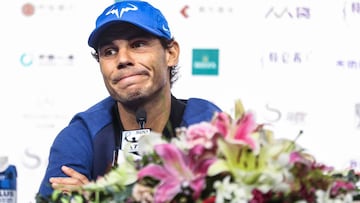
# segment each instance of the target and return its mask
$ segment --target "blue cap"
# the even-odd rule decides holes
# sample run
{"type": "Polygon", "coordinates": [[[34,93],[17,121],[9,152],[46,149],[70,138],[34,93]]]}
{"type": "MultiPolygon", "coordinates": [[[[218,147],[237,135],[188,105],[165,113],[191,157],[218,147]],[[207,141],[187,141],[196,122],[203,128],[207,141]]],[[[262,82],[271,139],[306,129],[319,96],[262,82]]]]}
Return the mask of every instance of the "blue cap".
{"type": "Polygon", "coordinates": [[[105,9],[101,15],[97,18],[96,22],[96,26],[90,35],[88,41],[88,45],[91,47],[96,48],[99,36],[106,29],[108,25],[119,22],[127,22],[132,24],[146,31],[159,37],[162,37],[167,39],[171,39],[172,37],[167,21],[161,12],[161,11],[144,1],[136,0],[125,0],[117,2],[110,6],[105,9]]]}

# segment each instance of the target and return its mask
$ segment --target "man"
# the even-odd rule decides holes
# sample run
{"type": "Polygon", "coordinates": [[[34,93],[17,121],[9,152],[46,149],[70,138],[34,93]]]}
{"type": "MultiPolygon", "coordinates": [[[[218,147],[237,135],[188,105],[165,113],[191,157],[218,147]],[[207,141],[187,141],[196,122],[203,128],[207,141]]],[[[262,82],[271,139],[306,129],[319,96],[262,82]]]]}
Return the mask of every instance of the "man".
{"type": "Polygon", "coordinates": [[[49,196],[55,188],[66,192],[70,191],[75,187],[96,179],[108,172],[111,167],[117,165],[117,154],[123,142],[127,142],[124,132],[130,132],[142,128],[161,133],[166,137],[175,136],[175,128],[185,126],[203,121],[209,121],[216,111],[222,111],[218,107],[209,101],[197,98],[191,98],[187,100],[181,100],[174,97],[171,92],[171,87],[176,78],[180,50],[178,42],[172,36],[167,22],[162,13],[147,2],[139,1],[120,1],[106,8],[96,21],[96,27],[90,35],[88,41],[89,46],[94,48],[93,55],[99,63],[104,82],[110,96],[101,101],[85,111],[75,115],[67,127],[62,130],[55,139],[50,150],[49,161],[44,178],[39,189],[39,196],[49,196]]]}

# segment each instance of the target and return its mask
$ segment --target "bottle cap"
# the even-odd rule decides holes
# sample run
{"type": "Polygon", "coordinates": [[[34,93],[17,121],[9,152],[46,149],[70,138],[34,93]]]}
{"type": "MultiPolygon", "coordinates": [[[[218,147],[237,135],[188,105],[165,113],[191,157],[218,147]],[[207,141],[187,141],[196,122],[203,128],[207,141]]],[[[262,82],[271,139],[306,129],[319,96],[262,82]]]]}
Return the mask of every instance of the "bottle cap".
{"type": "Polygon", "coordinates": [[[0,156],[0,172],[5,171],[8,166],[8,157],[6,156],[0,156]]]}

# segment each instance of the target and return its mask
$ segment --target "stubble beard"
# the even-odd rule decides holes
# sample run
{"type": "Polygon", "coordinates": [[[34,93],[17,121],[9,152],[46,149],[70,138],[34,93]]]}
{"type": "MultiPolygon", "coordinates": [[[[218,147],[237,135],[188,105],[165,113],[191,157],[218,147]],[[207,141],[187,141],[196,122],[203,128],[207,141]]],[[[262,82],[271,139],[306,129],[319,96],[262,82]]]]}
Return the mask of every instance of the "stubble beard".
{"type": "Polygon", "coordinates": [[[141,106],[146,102],[147,98],[144,94],[141,93],[141,91],[137,91],[127,95],[127,97],[122,101],[120,101],[122,104],[128,108],[137,109],[138,106],[141,106]]]}

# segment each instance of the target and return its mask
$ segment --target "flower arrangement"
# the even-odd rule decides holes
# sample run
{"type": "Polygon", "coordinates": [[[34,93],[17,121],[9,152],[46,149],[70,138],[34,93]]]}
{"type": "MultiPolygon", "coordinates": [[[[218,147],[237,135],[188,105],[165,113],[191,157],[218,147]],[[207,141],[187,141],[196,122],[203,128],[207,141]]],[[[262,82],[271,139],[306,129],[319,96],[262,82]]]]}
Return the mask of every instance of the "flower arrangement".
{"type": "Polygon", "coordinates": [[[289,203],[298,202],[319,203],[352,202],[359,199],[357,183],[359,179],[358,175],[352,170],[338,172],[333,168],[317,162],[314,158],[293,140],[283,139],[276,139],[271,131],[267,129],[265,124],[256,124],[254,113],[244,110],[241,101],[237,101],[235,107],[235,117],[223,112],[216,113],[210,122],[203,122],[184,128],[178,129],[176,138],[166,140],[159,134],[153,133],[140,139],[139,146],[141,157],[137,159],[129,154],[125,155],[124,162],[103,177],[82,187],[68,195],[64,195],[59,191],[55,191],[52,197],[38,202],[123,202],[188,203],[192,202],[199,203],[289,203]]]}

